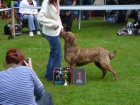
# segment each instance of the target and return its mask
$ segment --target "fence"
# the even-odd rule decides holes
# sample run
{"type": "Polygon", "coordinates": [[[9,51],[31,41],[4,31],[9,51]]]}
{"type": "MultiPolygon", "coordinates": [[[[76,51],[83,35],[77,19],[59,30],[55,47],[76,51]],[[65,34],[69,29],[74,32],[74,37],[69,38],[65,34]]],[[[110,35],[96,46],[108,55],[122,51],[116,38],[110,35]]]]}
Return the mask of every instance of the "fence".
{"type": "MultiPolygon", "coordinates": [[[[60,9],[63,10],[79,10],[79,15],[78,24],[80,30],[81,22],[81,11],[84,10],[139,10],[140,9],[140,5],[139,4],[137,5],[86,5],[72,6],[60,6],[60,9]]],[[[12,12],[12,36],[15,37],[14,21],[14,12],[12,12]]],[[[10,9],[14,10],[14,8],[19,8],[17,7],[11,7],[13,8],[0,9],[0,13],[2,11],[8,10],[12,10],[10,9]]],[[[41,7],[31,7],[29,8],[36,9],[41,9],[41,7]]]]}

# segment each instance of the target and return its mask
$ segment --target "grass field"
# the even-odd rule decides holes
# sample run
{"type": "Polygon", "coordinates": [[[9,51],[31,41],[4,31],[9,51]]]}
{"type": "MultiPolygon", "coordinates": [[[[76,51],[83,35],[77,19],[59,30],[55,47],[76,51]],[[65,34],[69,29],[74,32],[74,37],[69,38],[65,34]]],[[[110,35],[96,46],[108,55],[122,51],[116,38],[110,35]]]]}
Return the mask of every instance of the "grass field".
{"type": "MultiPolygon", "coordinates": [[[[89,20],[82,20],[81,25],[81,30],[78,29],[78,21],[74,21],[72,31],[76,35],[77,39],[77,44],[82,47],[85,48],[95,47],[100,46],[105,48],[111,52],[111,53],[115,50],[117,50],[117,53],[114,59],[111,60],[111,64],[113,68],[117,71],[118,75],[118,82],[114,82],[114,76],[109,71],[103,80],[98,78],[101,77],[102,73],[93,63],[80,67],[86,69],[86,85],[82,86],[79,86],[71,84],[67,87],[60,85],[53,85],[53,83],[48,81],[44,78],[45,70],[50,49],[48,43],[44,37],[35,35],[33,38],[28,35],[27,28],[23,29],[23,34],[20,36],[16,36],[13,40],[8,40],[6,35],[3,34],[3,28],[6,21],[0,20],[0,38],[3,38],[0,41],[0,70],[4,70],[4,66],[3,62],[5,57],[5,54],[9,48],[14,47],[21,49],[25,53],[26,57],[31,57],[33,62],[33,67],[36,73],[39,77],[42,82],[43,82],[45,89],[51,93],[54,101],[55,105],[140,105],[140,45],[140,35],[134,36],[117,36],[117,31],[122,28],[126,24],[108,23],[104,22],[102,17],[94,17],[89,20]]],[[[63,58],[61,67],[69,66],[63,58]]],[[[62,52],[64,43],[63,39],[61,39],[62,47],[62,52]]]]}

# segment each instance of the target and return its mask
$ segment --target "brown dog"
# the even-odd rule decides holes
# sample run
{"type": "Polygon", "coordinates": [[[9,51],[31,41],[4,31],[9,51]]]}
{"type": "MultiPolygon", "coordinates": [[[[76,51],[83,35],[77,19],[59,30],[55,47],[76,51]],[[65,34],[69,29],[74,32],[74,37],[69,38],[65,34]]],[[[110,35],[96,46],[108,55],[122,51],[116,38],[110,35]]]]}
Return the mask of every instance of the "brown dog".
{"type": "Polygon", "coordinates": [[[64,56],[67,63],[69,63],[69,64],[71,68],[75,68],[77,66],[82,66],[89,63],[94,62],[96,66],[102,70],[103,74],[101,78],[105,78],[104,77],[106,74],[107,70],[113,73],[115,77],[115,80],[118,81],[118,77],[116,72],[110,65],[110,59],[114,58],[116,53],[116,51],[111,55],[107,50],[101,47],[93,48],[81,48],[78,46],[77,46],[76,42],[76,38],[74,34],[70,32],[61,32],[59,36],[63,38],[65,42],[64,49],[64,56]]]}
{"type": "MultiPolygon", "coordinates": [[[[1,13],[3,21],[5,18],[5,20],[10,19],[10,15],[8,10],[6,10],[1,13]]],[[[1,5],[1,9],[4,8],[2,9],[7,8],[9,7],[5,4],[3,4],[1,5]]]]}

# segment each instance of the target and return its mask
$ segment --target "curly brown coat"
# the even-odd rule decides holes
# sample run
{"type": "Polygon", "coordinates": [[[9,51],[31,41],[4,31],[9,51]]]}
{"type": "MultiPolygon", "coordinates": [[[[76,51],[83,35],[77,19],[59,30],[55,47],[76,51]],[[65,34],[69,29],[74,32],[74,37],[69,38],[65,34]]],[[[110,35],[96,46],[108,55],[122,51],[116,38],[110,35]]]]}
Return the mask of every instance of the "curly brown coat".
{"type": "Polygon", "coordinates": [[[106,74],[107,70],[113,73],[115,77],[115,80],[118,81],[118,79],[117,72],[112,68],[110,64],[110,60],[114,58],[116,53],[116,52],[115,50],[113,54],[108,53],[110,52],[104,48],[100,47],[92,48],[80,48],[76,43],[76,39],[75,35],[71,32],[61,32],[59,36],[63,38],[65,42],[64,47],[64,56],[66,61],[70,66],[71,68],[75,68],[77,66],[82,66],[89,63],[94,62],[96,66],[102,70],[103,74],[101,78],[105,78],[104,77],[106,74]]]}

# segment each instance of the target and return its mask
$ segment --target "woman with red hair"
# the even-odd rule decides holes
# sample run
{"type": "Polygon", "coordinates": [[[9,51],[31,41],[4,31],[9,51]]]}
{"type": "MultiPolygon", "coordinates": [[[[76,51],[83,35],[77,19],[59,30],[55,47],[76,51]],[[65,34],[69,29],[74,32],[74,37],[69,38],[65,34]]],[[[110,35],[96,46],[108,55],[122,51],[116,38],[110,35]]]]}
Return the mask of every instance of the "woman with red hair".
{"type": "Polygon", "coordinates": [[[7,68],[3,71],[0,71],[0,104],[5,105],[25,105],[25,103],[28,105],[53,105],[53,101],[51,96],[50,93],[46,92],[43,85],[35,73],[32,67],[31,57],[26,60],[25,59],[24,53],[20,50],[16,48],[12,48],[7,51],[5,59],[6,67],[7,68]]]}

